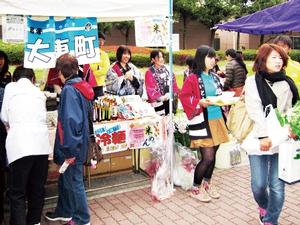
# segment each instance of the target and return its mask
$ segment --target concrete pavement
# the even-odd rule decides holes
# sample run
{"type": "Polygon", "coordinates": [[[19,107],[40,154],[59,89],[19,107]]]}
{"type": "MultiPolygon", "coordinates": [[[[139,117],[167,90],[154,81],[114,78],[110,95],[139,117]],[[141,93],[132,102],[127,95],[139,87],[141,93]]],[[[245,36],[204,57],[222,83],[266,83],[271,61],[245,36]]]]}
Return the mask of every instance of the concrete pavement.
{"type": "MultiPolygon", "coordinates": [[[[174,224],[183,225],[187,224],[204,225],[259,225],[258,218],[257,206],[254,202],[250,188],[250,177],[249,166],[242,166],[224,170],[216,169],[214,175],[214,182],[218,187],[222,197],[209,203],[202,203],[193,198],[189,197],[189,193],[177,188],[172,197],[160,202],[155,202],[151,200],[150,191],[150,186],[121,193],[116,193],[111,195],[99,197],[89,200],[89,204],[91,215],[91,225],[98,225],[105,224],[112,225],[116,224],[125,225],[135,224],[144,225],[148,224],[151,225],[161,224],[168,225],[174,224]]],[[[280,225],[300,225],[300,183],[292,185],[286,185],[286,198],[283,210],[280,217],[280,225]]],[[[57,225],[62,223],[54,222],[47,222],[43,219],[40,225],[57,225]]]]}
{"type": "MultiPolygon", "coordinates": [[[[126,225],[135,224],[144,225],[148,224],[152,225],[161,224],[169,225],[174,224],[183,225],[187,224],[208,225],[259,225],[258,218],[257,206],[254,202],[250,188],[250,177],[249,166],[243,166],[225,170],[215,169],[214,181],[223,197],[218,200],[214,200],[209,203],[202,203],[188,196],[190,194],[177,187],[172,197],[160,202],[152,202],[150,194],[150,187],[146,187],[136,190],[93,199],[89,201],[89,205],[91,214],[91,224],[96,225],[107,224],[112,225],[117,224],[126,225]]],[[[283,210],[280,217],[280,225],[300,225],[300,183],[292,185],[286,185],[286,198],[283,210]]],[[[41,224],[53,225],[61,223],[47,223],[43,220],[41,224]]]]}

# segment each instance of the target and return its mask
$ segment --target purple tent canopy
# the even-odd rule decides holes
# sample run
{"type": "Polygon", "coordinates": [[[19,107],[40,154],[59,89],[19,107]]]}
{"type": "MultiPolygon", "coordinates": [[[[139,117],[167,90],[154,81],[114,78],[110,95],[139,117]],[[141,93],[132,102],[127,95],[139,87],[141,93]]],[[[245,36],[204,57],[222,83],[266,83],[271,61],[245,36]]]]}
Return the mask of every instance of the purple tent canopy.
{"type": "Polygon", "coordinates": [[[233,21],[221,24],[217,24],[214,28],[218,29],[239,32],[243,33],[258,34],[275,34],[288,32],[292,31],[296,32],[300,32],[300,0],[290,0],[290,1],[268,8],[240,18],[233,21]]]}

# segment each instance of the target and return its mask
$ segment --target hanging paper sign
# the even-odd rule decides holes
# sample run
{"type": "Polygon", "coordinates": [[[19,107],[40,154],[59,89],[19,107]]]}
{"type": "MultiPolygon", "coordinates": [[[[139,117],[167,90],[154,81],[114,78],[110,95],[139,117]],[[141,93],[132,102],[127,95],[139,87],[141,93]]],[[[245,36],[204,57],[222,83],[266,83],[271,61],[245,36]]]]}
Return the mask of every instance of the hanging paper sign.
{"type": "Polygon", "coordinates": [[[119,123],[95,124],[94,125],[94,132],[96,136],[96,141],[98,145],[102,148],[102,153],[104,154],[117,152],[127,150],[128,148],[128,140],[127,135],[128,130],[127,127],[128,127],[126,122],[121,122],[119,123]]]}
{"type": "Polygon", "coordinates": [[[28,17],[27,24],[27,32],[28,36],[25,45],[25,49],[24,66],[30,68],[54,68],[56,60],[61,54],[69,53],[73,55],[78,59],[79,65],[87,64],[97,62],[99,61],[100,55],[98,42],[97,19],[95,18],[71,18],[67,17],[65,20],[59,21],[54,21],[53,17],[50,17],[49,20],[43,21],[36,21],[28,17]]]}
{"type": "Polygon", "coordinates": [[[33,20],[29,17],[27,17],[27,27],[26,31],[27,35],[27,39],[25,41],[24,65],[27,68],[51,68],[55,67],[56,58],[55,57],[55,32],[54,34],[55,29],[55,25],[53,17],[51,17],[47,20],[43,21],[37,21],[33,20]]]}
{"type": "Polygon", "coordinates": [[[2,16],[2,40],[5,42],[23,42],[24,40],[24,30],[25,26],[24,21],[24,16],[16,15],[5,15],[7,16],[2,16]]]}
{"type": "Polygon", "coordinates": [[[56,58],[57,58],[62,55],[70,52],[69,45],[69,38],[68,29],[68,24],[69,18],[67,17],[66,19],[59,21],[55,21],[55,48],[56,58]]]}
{"type": "Polygon", "coordinates": [[[160,118],[156,119],[150,118],[152,119],[147,119],[135,121],[130,122],[128,127],[129,131],[129,146],[131,149],[140,148],[147,148],[152,147],[155,143],[159,143],[158,141],[162,142],[162,125],[161,120],[160,118]]]}
{"type": "Polygon", "coordinates": [[[70,53],[78,58],[79,65],[99,62],[100,54],[98,41],[97,18],[74,18],[69,21],[68,33],[70,37],[69,42],[70,53]]]}
{"type": "Polygon", "coordinates": [[[137,18],[135,21],[135,32],[136,46],[143,47],[166,47],[168,39],[168,21],[167,19],[163,17],[153,18],[146,17],[144,18],[137,18]]]}

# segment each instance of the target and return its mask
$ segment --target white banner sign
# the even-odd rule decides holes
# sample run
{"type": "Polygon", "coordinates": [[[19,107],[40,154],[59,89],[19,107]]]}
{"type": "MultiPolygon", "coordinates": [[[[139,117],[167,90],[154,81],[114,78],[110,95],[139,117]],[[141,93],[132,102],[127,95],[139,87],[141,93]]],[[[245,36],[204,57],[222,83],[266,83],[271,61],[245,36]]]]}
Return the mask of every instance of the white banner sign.
{"type": "Polygon", "coordinates": [[[7,16],[2,16],[2,40],[5,42],[23,42],[24,40],[24,32],[25,24],[24,22],[25,18],[24,16],[14,15],[5,15],[7,16]]]}
{"type": "Polygon", "coordinates": [[[166,47],[168,39],[168,22],[167,18],[161,17],[156,18],[152,18],[146,17],[148,18],[137,18],[135,21],[135,32],[136,46],[143,47],[166,47]]]}

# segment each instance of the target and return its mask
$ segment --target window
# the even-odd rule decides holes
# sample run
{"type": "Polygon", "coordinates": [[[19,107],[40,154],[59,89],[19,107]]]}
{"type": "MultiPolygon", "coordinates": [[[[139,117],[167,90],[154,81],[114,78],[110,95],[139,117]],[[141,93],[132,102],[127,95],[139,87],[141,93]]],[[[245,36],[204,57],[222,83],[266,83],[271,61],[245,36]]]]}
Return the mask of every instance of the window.
{"type": "Polygon", "coordinates": [[[293,46],[292,44],[292,49],[300,49],[300,37],[290,37],[292,38],[293,46]]]}

